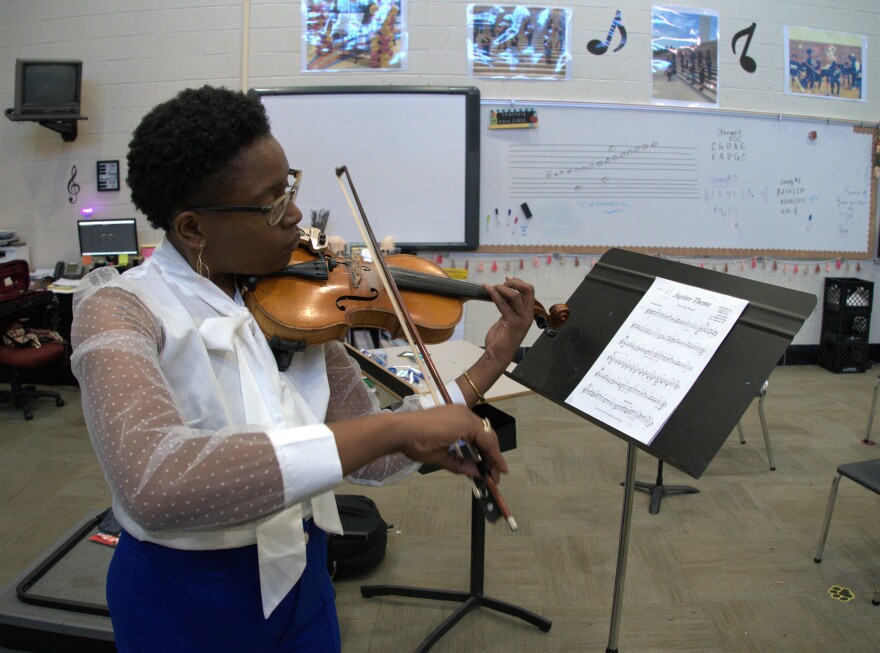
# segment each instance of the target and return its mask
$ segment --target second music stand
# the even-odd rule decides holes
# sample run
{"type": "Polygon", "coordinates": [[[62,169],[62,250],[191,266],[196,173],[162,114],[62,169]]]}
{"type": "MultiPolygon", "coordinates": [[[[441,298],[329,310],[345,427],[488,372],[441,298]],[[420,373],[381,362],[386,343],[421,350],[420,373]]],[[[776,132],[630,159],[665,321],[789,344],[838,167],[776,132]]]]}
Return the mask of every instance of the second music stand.
{"type": "Polygon", "coordinates": [[[476,499],[472,498],[470,583],[468,591],[461,591],[390,585],[361,586],[362,597],[369,598],[380,596],[397,596],[444,601],[459,602],[460,606],[428,635],[415,650],[418,653],[428,651],[447,632],[467,614],[476,608],[485,607],[520,619],[535,626],[545,633],[552,627],[552,621],[519,606],[484,595],[485,519],[476,499]]]}
{"type": "MultiPolygon", "coordinates": [[[[383,596],[394,596],[456,602],[462,604],[429,634],[414,651],[421,653],[428,651],[447,632],[468,613],[476,608],[483,607],[521,619],[545,632],[550,630],[552,621],[516,605],[484,595],[485,545],[486,519],[476,498],[471,497],[471,553],[469,590],[461,591],[393,585],[383,585],[361,586],[361,593],[364,598],[383,596]]],[[[502,452],[516,447],[515,424],[509,416],[487,404],[481,404],[474,407],[474,412],[489,419],[499,436],[499,442],[502,452]]]]}
{"type": "MultiPolygon", "coordinates": [[[[691,486],[681,485],[673,485],[669,486],[663,484],[663,461],[658,459],[657,474],[656,480],[654,484],[638,481],[635,482],[634,489],[640,491],[648,493],[651,498],[649,510],[649,514],[658,514],[660,509],[660,503],[663,497],[670,495],[699,493],[700,490],[691,486]]],[[[620,484],[625,485],[625,482],[620,484]]]]}

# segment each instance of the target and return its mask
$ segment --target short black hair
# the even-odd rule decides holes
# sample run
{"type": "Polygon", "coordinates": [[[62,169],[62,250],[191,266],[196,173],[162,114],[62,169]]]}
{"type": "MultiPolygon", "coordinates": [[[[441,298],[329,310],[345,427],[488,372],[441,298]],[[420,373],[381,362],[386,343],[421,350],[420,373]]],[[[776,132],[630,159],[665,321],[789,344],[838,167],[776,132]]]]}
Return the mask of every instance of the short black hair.
{"type": "Polygon", "coordinates": [[[168,231],[175,214],[189,206],[215,203],[234,170],[234,159],[245,149],[270,133],[269,121],[263,106],[258,99],[237,91],[207,85],[197,89],[185,89],[173,98],[154,107],[134,130],[127,157],[128,169],[127,183],[131,191],[132,203],[143,213],[154,228],[168,231]]]}

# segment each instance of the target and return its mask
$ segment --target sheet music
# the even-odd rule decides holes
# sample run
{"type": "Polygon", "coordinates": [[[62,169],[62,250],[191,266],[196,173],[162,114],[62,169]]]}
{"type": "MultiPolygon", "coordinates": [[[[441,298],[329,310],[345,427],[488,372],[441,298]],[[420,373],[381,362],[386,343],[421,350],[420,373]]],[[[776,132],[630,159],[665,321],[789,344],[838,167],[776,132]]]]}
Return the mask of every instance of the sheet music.
{"type": "Polygon", "coordinates": [[[646,445],[651,442],[693,385],[741,314],[748,301],[661,278],[656,279],[597,360],[565,402],[646,445]]]}

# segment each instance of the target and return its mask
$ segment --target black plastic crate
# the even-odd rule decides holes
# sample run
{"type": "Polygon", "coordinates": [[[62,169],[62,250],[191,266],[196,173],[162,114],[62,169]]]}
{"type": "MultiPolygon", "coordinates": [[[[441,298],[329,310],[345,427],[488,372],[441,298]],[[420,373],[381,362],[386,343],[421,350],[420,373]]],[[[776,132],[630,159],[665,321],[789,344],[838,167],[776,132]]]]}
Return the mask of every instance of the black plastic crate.
{"type": "Polygon", "coordinates": [[[819,357],[819,365],[835,373],[863,373],[868,367],[868,342],[850,341],[840,342],[830,339],[823,339],[819,357]]]}
{"type": "Polygon", "coordinates": [[[828,310],[823,313],[822,331],[824,336],[839,341],[852,340],[867,341],[869,336],[871,315],[869,311],[863,310],[856,312],[843,312],[828,310]]]}
{"type": "Polygon", "coordinates": [[[843,312],[854,310],[872,310],[873,282],[855,278],[825,278],[825,297],[824,304],[826,310],[835,310],[843,312]]]}

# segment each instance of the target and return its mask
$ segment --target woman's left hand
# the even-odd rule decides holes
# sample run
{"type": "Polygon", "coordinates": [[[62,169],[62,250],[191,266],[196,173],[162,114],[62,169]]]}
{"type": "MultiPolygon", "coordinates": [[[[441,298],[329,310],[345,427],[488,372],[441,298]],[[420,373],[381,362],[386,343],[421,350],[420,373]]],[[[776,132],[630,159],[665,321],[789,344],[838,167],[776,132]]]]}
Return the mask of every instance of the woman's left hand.
{"type": "Polygon", "coordinates": [[[500,365],[499,373],[503,371],[513,359],[532,323],[534,318],[535,293],[532,285],[517,278],[509,277],[504,283],[494,286],[487,284],[483,286],[498,309],[501,315],[497,322],[488,330],[485,340],[485,358],[500,365]]]}

